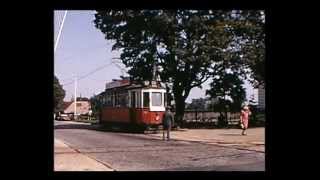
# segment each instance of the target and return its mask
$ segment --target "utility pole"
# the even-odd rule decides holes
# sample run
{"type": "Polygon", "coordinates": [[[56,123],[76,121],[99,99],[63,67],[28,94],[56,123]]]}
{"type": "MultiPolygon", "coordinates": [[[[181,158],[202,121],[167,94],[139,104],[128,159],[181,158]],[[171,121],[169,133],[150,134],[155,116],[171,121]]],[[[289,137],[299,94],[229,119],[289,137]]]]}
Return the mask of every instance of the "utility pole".
{"type": "Polygon", "coordinates": [[[75,75],[75,82],[74,97],[75,97],[74,100],[74,105],[75,103],[74,110],[74,118],[76,118],[76,116],[77,112],[76,114],[77,103],[76,105],[77,101],[77,78],[75,75]]]}

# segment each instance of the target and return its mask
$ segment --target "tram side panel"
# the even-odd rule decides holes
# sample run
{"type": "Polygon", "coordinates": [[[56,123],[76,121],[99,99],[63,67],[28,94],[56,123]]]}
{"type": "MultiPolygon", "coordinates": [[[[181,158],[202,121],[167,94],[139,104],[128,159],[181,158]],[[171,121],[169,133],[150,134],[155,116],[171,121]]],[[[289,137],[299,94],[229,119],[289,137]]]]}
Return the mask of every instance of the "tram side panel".
{"type": "Polygon", "coordinates": [[[105,122],[105,123],[107,122],[124,123],[129,123],[130,121],[129,112],[129,108],[125,108],[111,107],[106,107],[102,109],[102,117],[101,121],[102,123],[105,122]]]}

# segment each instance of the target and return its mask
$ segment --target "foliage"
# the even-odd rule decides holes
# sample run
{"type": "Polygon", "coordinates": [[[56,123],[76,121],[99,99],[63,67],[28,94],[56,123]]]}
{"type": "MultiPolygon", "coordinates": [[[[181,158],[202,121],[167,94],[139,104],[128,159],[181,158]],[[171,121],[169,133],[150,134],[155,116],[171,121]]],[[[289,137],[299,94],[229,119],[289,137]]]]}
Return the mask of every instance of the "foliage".
{"type": "Polygon", "coordinates": [[[56,113],[62,111],[63,111],[63,100],[65,96],[65,91],[62,86],[59,82],[58,78],[55,75],[54,78],[54,85],[53,89],[54,97],[54,112],[56,113]]]}
{"type": "MultiPolygon", "coordinates": [[[[201,84],[207,80],[215,70],[213,64],[224,61],[230,61],[230,68],[240,71],[243,76],[246,72],[242,69],[249,68],[255,68],[249,72],[259,74],[261,69],[256,68],[261,66],[260,59],[264,62],[264,58],[260,58],[258,63],[256,63],[256,56],[263,54],[264,50],[261,45],[264,45],[263,37],[264,33],[263,24],[261,24],[261,11],[223,11],[201,10],[108,10],[104,11],[97,11],[94,22],[96,27],[104,34],[106,39],[114,41],[113,50],[121,50],[122,52],[120,57],[122,61],[129,69],[128,73],[130,74],[132,79],[140,81],[151,81],[155,72],[152,70],[156,69],[156,73],[166,85],[175,102],[176,110],[175,118],[178,123],[182,121],[185,105],[185,101],[189,94],[191,89],[195,87],[201,87],[201,84]]],[[[260,75],[251,75],[261,81],[260,75]]]]}

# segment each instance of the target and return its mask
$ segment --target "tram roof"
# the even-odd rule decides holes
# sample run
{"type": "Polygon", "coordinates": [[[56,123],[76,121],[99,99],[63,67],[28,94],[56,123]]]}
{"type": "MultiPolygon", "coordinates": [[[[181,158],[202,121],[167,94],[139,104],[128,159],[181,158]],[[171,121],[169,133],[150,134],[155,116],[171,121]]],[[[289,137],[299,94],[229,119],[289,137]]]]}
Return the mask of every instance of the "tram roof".
{"type": "Polygon", "coordinates": [[[146,88],[161,89],[165,89],[164,87],[160,87],[162,86],[158,83],[152,83],[151,85],[147,83],[143,84],[140,84],[128,81],[118,80],[120,81],[114,81],[106,85],[106,91],[121,90],[128,90],[133,89],[146,88]]]}

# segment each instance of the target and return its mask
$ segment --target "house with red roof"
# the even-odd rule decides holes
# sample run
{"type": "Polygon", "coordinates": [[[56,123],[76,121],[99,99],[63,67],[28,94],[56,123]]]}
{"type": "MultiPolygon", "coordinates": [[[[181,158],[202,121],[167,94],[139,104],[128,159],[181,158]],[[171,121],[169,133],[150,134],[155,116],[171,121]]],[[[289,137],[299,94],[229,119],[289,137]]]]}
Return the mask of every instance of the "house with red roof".
{"type": "MultiPolygon", "coordinates": [[[[91,105],[89,100],[87,99],[81,98],[77,98],[76,105],[76,112],[78,115],[81,114],[88,114],[89,110],[91,109],[91,105]]],[[[74,101],[70,101],[68,102],[64,102],[63,105],[63,113],[68,114],[74,113],[75,106],[75,102],[74,101]]]]}

